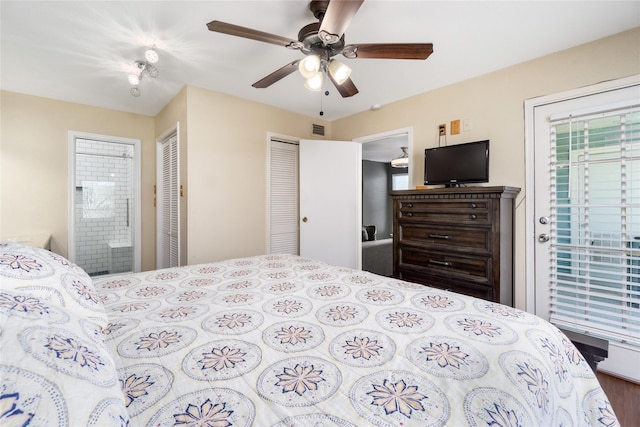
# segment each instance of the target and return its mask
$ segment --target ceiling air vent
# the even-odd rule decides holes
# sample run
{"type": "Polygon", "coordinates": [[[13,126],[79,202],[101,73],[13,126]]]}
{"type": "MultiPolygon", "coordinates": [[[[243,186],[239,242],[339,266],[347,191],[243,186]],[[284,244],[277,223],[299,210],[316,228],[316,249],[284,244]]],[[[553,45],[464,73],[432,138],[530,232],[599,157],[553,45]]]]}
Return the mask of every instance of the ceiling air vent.
{"type": "Polygon", "coordinates": [[[322,125],[317,124],[313,124],[312,127],[312,135],[323,136],[325,135],[325,127],[322,125]]]}

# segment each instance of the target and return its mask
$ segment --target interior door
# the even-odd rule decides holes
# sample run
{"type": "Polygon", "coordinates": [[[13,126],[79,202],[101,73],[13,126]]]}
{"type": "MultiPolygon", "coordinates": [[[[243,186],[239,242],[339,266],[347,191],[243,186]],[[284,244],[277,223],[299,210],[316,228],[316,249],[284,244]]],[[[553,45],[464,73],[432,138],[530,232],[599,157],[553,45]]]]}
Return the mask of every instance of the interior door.
{"type": "Polygon", "coordinates": [[[360,244],[361,228],[361,143],[347,141],[301,140],[299,157],[300,167],[300,255],[306,257],[326,262],[333,265],[359,269],[361,264],[360,244]]]}
{"type": "MultiPolygon", "coordinates": [[[[589,181],[591,192],[595,194],[604,181],[620,178],[620,172],[611,172],[594,166],[588,175],[583,174],[578,166],[568,174],[569,196],[563,196],[559,187],[562,179],[568,179],[557,175],[550,166],[551,152],[550,118],[568,113],[602,111],[603,106],[613,107],[637,98],[638,86],[629,88],[607,91],[592,95],[560,100],[534,107],[534,131],[535,137],[534,152],[535,172],[533,229],[535,234],[529,238],[535,239],[535,313],[545,319],[550,319],[550,301],[549,276],[550,272],[566,271],[569,260],[555,250],[559,242],[570,241],[575,242],[584,232],[584,225],[577,221],[571,222],[568,218],[572,218],[566,208],[560,204],[556,205],[555,215],[551,205],[550,193],[559,193],[555,198],[559,200],[566,198],[581,198],[580,192],[585,183],[589,181]],[[563,227],[559,232],[556,226],[560,221],[563,227]]],[[[636,380],[640,380],[640,352],[610,340],[609,347],[609,357],[598,365],[599,369],[636,380]]],[[[620,228],[621,216],[607,215],[608,225],[614,228],[620,228]]],[[[597,244],[597,229],[593,225],[589,232],[591,245],[597,244]]],[[[576,157],[576,164],[580,165],[579,152],[570,154],[576,157]]],[[[607,213],[598,212],[599,216],[607,213]]]]}
{"type": "Polygon", "coordinates": [[[179,148],[177,131],[163,140],[158,147],[158,167],[157,190],[156,196],[157,200],[157,253],[156,268],[159,269],[180,266],[180,210],[179,205],[180,201],[179,186],[179,148]]]}
{"type": "Polygon", "coordinates": [[[282,140],[271,137],[269,142],[268,175],[267,197],[268,205],[268,233],[267,250],[269,254],[283,253],[299,255],[299,147],[298,142],[282,140]]]}

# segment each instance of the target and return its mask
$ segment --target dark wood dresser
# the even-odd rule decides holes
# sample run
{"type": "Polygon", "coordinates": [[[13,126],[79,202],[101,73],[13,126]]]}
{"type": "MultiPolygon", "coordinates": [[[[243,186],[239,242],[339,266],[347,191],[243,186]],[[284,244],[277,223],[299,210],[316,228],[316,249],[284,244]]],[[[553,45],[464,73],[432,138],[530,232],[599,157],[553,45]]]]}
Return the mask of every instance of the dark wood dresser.
{"type": "Polygon", "coordinates": [[[513,232],[514,200],[521,189],[513,187],[474,187],[392,191],[393,207],[393,271],[394,277],[413,282],[461,293],[513,306],[513,232]]]}

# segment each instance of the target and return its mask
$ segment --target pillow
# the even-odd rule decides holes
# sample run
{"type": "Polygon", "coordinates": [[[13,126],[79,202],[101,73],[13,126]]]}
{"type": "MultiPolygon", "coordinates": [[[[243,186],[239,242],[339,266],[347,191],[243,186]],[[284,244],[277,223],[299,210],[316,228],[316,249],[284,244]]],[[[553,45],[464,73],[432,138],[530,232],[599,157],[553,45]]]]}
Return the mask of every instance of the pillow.
{"type": "MultiPolygon", "coordinates": [[[[59,303],[58,296],[51,288],[44,286],[33,292],[26,287],[14,290],[0,289],[0,322],[2,329],[0,336],[0,348],[4,349],[0,363],[0,376],[2,380],[2,389],[0,393],[1,421],[11,425],[52,425],[87,426],[128,425],[129,420],[113,357],[104,342],[101,327],[75,310],[59,303]]],[[[31,259],[25,255],[21,262],[31,259]]]]}
{"type": "Polygon", "coordinates": [[[104,307],[90,277],[78,266],[61,256],[44,249],[26,246],[20,243],[8,242],[1,242],[0,247],[0,289],[27,291],[45,298],[51,304],[55,301],[73,311],[96,322],[100,327],[105,327],[108,323],[104,307]]]}

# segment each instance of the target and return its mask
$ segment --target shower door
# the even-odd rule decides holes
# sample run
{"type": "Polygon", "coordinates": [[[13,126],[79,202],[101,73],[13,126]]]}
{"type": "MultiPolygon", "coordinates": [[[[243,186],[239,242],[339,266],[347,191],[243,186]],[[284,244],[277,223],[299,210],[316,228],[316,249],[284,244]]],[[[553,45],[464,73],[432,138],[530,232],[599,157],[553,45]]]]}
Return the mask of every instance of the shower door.
{"type": "Polygon", "coordinates": [[[70,258],[91,276],[140,271],[139,229],[138,182],[139,178],[139,141],[105,136],[73,133],[70,137],[70,153],[74,160],[70,161],[71,201],[69,252],[70,258]]]}

